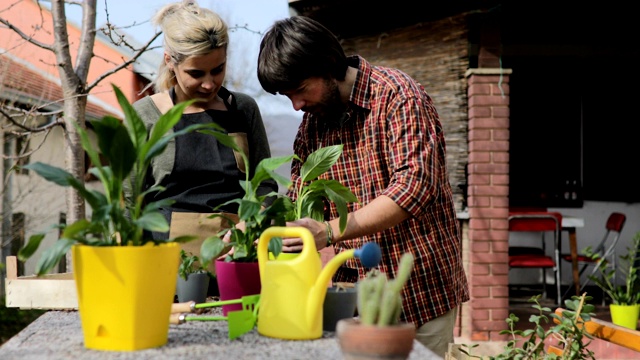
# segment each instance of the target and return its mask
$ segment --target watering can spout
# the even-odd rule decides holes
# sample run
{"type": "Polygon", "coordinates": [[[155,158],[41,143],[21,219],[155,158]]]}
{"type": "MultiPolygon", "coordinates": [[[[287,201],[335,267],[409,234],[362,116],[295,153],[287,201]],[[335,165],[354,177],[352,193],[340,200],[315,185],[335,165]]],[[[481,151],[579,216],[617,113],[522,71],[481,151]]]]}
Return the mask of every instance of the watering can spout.
{"type": "Polygon", "coordinates": [[[309,306],[307,310],[307,320],[310,324],[317,318],[315,314],[319,313],[322,308],[330,280],[340,266],[349,259],[354,257],[359,259],[364,267],[369,268],[377,266],[381,259],[381,251],[379,245],[373,242],[363,244],[362,248],[343,251],[338,254],[326,264],[320,273],[316,282],[312,290],[312,293],[309,299],[309,306]]]}

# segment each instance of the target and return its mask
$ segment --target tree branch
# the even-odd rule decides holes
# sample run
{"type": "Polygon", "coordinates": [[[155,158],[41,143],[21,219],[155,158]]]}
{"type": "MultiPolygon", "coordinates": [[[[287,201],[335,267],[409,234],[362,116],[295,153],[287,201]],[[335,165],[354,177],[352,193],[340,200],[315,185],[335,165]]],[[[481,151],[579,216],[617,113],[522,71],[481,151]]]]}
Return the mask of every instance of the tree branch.
{"type": "MultiPolygon", "coordinates": [[[[6,26],[28,42],[34,45],[46,50],[53,51],[53,46],[41,42],[34,39],[33,35],[29,35],[23,32],[23,31],[16,27],[10,22],[4,18],[0,17],[0,22],[6,26]]],[[[36,27],[36,31],[42,29],[42,27],[36,27]]]]}
{"type": "Polygon", "coordinates": [[[116,67],[102,74],[86,87],[87,93],[96,86],[105,78],[128,66],[136,61],[140,56],[147,51],[150,46],[157,38],[162,32],[158,32],[129,59],[116,67]]]}

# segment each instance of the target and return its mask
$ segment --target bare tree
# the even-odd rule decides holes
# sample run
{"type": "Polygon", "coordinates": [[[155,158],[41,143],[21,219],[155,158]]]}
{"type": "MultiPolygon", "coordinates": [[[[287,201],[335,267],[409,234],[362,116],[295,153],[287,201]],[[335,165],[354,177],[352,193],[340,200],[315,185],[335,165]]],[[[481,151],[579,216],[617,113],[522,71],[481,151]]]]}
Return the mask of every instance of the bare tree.
{"type": "MultiPolygon", "coordinates": [[[[64,129],[65,145],[65,162],[68,171],[81,181],[84,177],[85,166],[84,161],[84,153],[80,145],[80,139],[74,124],[85,127],[85,114],[88,94],[98,83],[108,76],[130,65],[147,50],[158,34],[139,49],[135,49],[126,43],[123,37],[111,37],[135,51],[131,58],[125,59],[110,70],[100,76],[91,83],[87,82],[89,67],[95,55],[93,51],[96,34],[96,0],[86,0],[80,2],[83,13],[81,27],[81,37],[77,47],[77,54],[75,65],[72,60],[65,8],[65,0],[51,0],[51,7],[54,29],[54,41],[51,45],[37,41],[21,29],[14,26],[11,21],[0,16],[0,22],[19,35],[26,41],[55,54],[57,68],[64,97],[61,112],[52,115],[57,116],[57,120],[40,127],[33,127],[25,126],[24,122],[17,120],[17,116],[2,108],[0,113],[3,117],[21,130],[18,135],[23,135],[27,132],[49,131],[51,127],[60,126],[64,129]]],[[[85,204],[75,190],[68,188],[66,199],[68,212],[67,221],[73,222],[84,217],[85,211],[85,204]]],[[[25,117],[29,112],[38,111],[37,107],[26,112],[18,112],[18,115],[25,117]]],[[[114,28],[107,24],[107,32],[114,28]]]]}

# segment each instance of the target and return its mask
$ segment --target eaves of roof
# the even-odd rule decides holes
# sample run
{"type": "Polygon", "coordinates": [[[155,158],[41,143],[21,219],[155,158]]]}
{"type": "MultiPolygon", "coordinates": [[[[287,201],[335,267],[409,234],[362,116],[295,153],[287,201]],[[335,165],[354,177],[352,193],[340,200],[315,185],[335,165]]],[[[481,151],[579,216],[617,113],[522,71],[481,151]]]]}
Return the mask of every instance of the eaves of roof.
{"type": "MultiPolygon", "coordinates": [[[[1,88],[0,95],[0,100],[5,101],[13,101],[28,105],[41,107],[46,111],[52,111],[59,110],[62,106],[62,101],[64,97],[61,85],[35,70],[31,69],[27,66],[16,61],[5,55],[0,55],[0,84],[1,88]]],[[[96,119],[101,118],[106,115],[110,115],[120,117],[120,115],[107,107],[99,105],[89,97],[86,108],[86,116],[90,119],[96,119]]]]}

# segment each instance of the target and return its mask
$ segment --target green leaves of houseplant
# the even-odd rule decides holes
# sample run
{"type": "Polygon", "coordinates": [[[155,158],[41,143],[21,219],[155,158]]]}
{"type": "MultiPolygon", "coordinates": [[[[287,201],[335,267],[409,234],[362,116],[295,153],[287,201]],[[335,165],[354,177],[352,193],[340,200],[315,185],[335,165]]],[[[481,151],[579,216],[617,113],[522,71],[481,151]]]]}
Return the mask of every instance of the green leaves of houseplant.
{"type": "MultiPolygon", "coordinates": [[[[345,231],[349,202],[358,202],[357,197],[347,188],[335,180],[318,179],[319,176],[329,170],[342,154],[343,145],[336,145],[318,149],[307,158],[301,169],[301,180],[296,192],[297,196],[295,202],[286,196],[276,193],[258,196],[256,191],[261,182],[271,178],[288,189],[293,185],[290,179],[279,175],[276,171],[280,166],[291,161],[301,161],[294,155],[263,159],[258,165],[252,177],[247,176],[241,185],[245,191],[243,198],[231,200],[220,207],[230,203],[237,203],[239,207],[238,212],[239,221],[243,224],[243,229],[233,226],[231,230],[231,243],[224,243],[222,239],[227,230],[206,239],[202,245],[201,257],[207,261],[221,256],[233,248],[234,252],[226,257],[225,261],[257,262],[257,249],[255,242],[266,228],[273,226],[285,226],[286,222],[302,218],[307,216],[319,221],[324,220],[324,200],[328,199],[336,204],[340,218],[340,230],[345,231]],[[275,199],[269,205],[265,200],[272,195],[275,199]]],[[[242,154],[247,164],[248,158],[228,135],[209,131],[203,131],[214,136],[220,141],[242,154]]],[[[281,238],[272,238],[268,250],[277,256],[281,251],[281,238]]],[[[224,217],[224,214],[215,214],[211,217],[224,217]]]]}
{"type": "Polygon", "coordinates": [[[189,274],[198,273],[207,273],[206,264],[201,263],[199,257],[191,253],[187,253],[183,248],[180,253],[181,262],[178,268],[178,275],[186,281],[189,274]]]}
{"type": "MultiPolygon", "coordinates": [[[[88,172],[97,177],[102,185],[102,191],[89,189],[80,181],[63,169],[50,165],[38,162],[23,167],[32,170],[45,179],[60,186],[74,188],[89,205],[92,211],[89,219],[81,219],[69,225],[59,224],[52,227],[62,229],[62,233],[54,245],[45,251],[36,266],[36,274],[43,275],[55,266],[74,244],[82,244],[92,246],[143,246],[152,240],[143,238],[143,230],[156,231],[169,231],[169,225],[158,209],[172,203],[166,200],[148,203],[143,202],[146,193],[164,190],[160,187],[144,188],[144,180],[152,160],[164,151],[171,140],[176,137],[193,131],[207,129],[213,132],[224,130],[215,123],[193,125],[177,132],[170,131],[180,119],[184,109],[194,101],[179,103],[159,118],[148,137],[145,125],[119,88],[112,86],[125,115],[124,123],[113,117],[107,116],[100,120],[90,122],[97,141],[97,150],[84,127],[76,126],[81,138],[82,147],[86,152],[94,165],[88,172]],[[124,203],[124,186],[128,186],[133,195],[131,203],[124,203]],[[101,156],[106,160],[107,164],[103,166],[101,156]]],[[[24,262],[35,253],[45,236],[46,231],[31,236],[26,246],[19,251],[18,258],[24,262]]],[[[174,241],[183,242],[194,240],[192,236],[184,236],[154,243],[174,241]]]]}
{"type": "Polygon", "coordinates": [[[601,276],[599,277],[592,275],[588,277],[609,296],[614,304],[621,305],[632,305],[640,303],[640,292],[638,292],[639,281],[637,264],[640,263],[640,231],[634,237],[631,246],[627,246],[627,253],[620,256],[620,262],[615,268],[609,267],[605,259],[601,258],[598,254],[594,254],[590,246],[585,249],[586,255],[597,261],[596,265],[601,276]],[[616,282],[616,276],[618,272],[624,280],[624,284],[619,286],[616,282]]]}
{"type": "MultiPolygon", "coordinates": [[[[284,225],[284,214],[287,210],[283,210],[282,195],[275,192],[259,195],[258,190],[261,183],[266,180],[273,179],[279,184],[287,187],[291,186],[291,180],[277,173],[277,168],[293,160],[295,155],[288,155],[263,159],[256,167],[252,177],[248,170],[245,179],[239,182],[245,193],[242,198],[231,200],[220,205],[213,210],[217,210],[229,204],[238,204],[238,223],[243,223],[243,229],[238,228],[232,219],[222,213],[214,213],[210,218],[222,217],[234,225],[230,230],[223,230],[216,234],[205,239],[201,247],[201,260],[208,262],[223,255],[233,248],[233,253],[226,257],[226,261],[257,262],[257,248],[255,242],[266,228],[273,225],[284,225]],[[227,231],[231,232],[230,243],[225,243],[222,239],[227,231]],[[266,200],[270,197],[276,198],[271,203],[266,200]]],[[[218,141],[234,150],[241,155],[245,164],[249,164],[248,157],[232,136],[215,131],[207,130],[202,130],[203,133],[215,136],[218,141]]]]}
{"type": "Polygon", "coordinates": [[[311,154],[302,166],[300,172],[301,183],[296,192],[296,199],[293,205],[294,211],[289,213],[287,220],[293,220],[308,217],[318,221],[324,221],[324,199],[327,199],[335,204],[339,215],[339,228],[342,233],[346,227],[348,210],[347,203],[359,201],[355,195],[346,187],[336,180],[318,179],[319,176],[329,170],[342,154],[343,144],[320,148],[311,154]]]}

